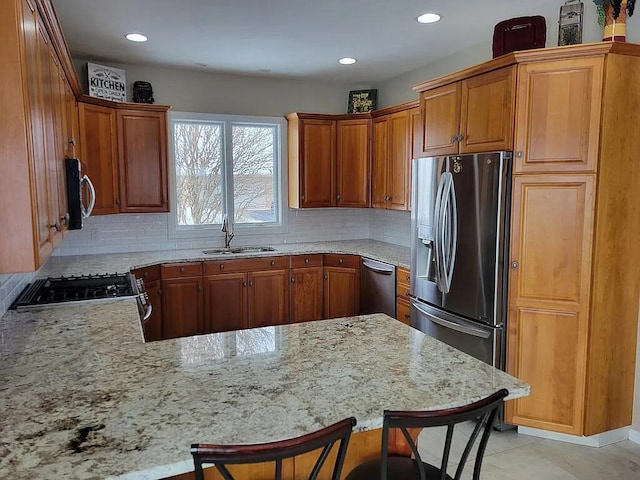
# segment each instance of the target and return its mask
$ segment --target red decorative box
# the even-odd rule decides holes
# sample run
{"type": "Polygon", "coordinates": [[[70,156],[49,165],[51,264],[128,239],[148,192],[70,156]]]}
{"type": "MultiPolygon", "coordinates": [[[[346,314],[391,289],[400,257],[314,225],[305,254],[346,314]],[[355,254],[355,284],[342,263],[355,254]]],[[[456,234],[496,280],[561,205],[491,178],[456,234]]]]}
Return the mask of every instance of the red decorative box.
{"type": "Polygon", "coordinates": [[[503,21],[497,24],[494,29],[493,42],[493,58],[518,50],[525,50],[537,48],[544,48],[546,40],[546,21],[544,16],[528,16],[515,18],[503,21]]]}

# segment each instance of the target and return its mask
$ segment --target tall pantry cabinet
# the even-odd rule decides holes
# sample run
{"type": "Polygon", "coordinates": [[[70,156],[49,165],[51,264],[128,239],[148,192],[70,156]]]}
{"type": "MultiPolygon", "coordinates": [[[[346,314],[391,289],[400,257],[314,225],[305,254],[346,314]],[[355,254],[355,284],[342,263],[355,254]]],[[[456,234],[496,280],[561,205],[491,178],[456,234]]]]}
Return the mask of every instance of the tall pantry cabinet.
{"type": "Polygon", "coordinates": [[[37,270],[60,242],[67,220],[64,168],[64,155],[72,139],[69,135],[77,111],[72,111],[66,92],[70,90],[70,80],[66,74],[59,56],[60,44],[54,45],[44,19],[50,19],[48,11],[39,9],[41,4],[32,0],[9,0],[3,4],[3,14],[0,19],[0,86],[0,102],[3,112],[0,118],[0,130],[3,134],[0,146],[0,203],[3,207],[3,222],[7,227],[0,232],[0,273],[8,273],[37,270]]]}
{"type": "Polygon", "coordinates": [[[420,92],[424,131],[423,154],[460,154],[472,143],[494,149],[514,149],[508,270],[508,312],[506,322],[506,371],[531,385],[531,395],[506,403],[506,423],[580,436],[590,436],[630,426],[632,417],[640,287],[640,135],[634,134],[640,121],[640,45],[603,43],[516,52],[413,87],[420,92]],[[455,107],[459,98],[463,108],[455,107]]]}
{"type": "Polygon", "coordinates": [[[640,151],[640,138],[631,131],[640,121],[640,52],[634,47],[630,55],[594,51],[590,54],[556,59],[539,56],[519,65],[515,131],[509,287],[509,314],[507,328],[507,371],[531,384],[531,395],[507,404],[507,422],[569,434],[588,436],[630,425],[633,405],[634,373],[640,280],[640,251],[637,246],[640,228],[640,165],[636,154],[640,151]]]}

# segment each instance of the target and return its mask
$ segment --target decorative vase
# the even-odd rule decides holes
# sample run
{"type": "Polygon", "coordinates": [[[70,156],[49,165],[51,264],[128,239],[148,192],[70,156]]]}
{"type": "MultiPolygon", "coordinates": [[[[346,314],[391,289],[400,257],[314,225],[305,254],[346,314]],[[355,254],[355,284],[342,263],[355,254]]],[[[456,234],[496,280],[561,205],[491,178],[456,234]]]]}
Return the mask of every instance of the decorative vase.
{"type": "Polygon", "coordinates": [[[627,6],[627,0],[623,0],[618,18],[614,20],[613,7],[611,4],[607,4],[603,5],[604,13],[604,20],[603,41],[609,41],[626,42],[626,28],[627,6]]]}

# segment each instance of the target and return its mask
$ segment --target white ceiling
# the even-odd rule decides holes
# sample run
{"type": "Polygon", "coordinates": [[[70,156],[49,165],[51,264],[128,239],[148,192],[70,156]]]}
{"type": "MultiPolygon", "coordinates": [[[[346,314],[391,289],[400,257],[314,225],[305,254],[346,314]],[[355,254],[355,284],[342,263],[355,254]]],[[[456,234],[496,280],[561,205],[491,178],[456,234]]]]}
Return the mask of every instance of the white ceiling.
{"type": "MultiPolygon", "coordinates": [[[[74,57],[120,63],[161,65],[203,70],[196,63],[206,63],[209,70],[228,73],[367,83],[382,81],[444,57],[468,47],[485,42],[490,46],[495,24],[504,19],[520,16],[542,14],[556,23],[562,0],[250,0],[54,0],[69,47],[74,57]],[[443,18],[438,24],[419,25],[414,18],[427,11],[438,12],[443,18]],[[123,36],[130,32],[141,32],[149,37],[149,42],[138,44],[127,41],[123,36]],[[345,56],[355,57],[359,62],[352,66],[339,65],[337,59],[345,56]]],[[[547,45],[555,45],[557,40],[548,34],[547,45]]]]}

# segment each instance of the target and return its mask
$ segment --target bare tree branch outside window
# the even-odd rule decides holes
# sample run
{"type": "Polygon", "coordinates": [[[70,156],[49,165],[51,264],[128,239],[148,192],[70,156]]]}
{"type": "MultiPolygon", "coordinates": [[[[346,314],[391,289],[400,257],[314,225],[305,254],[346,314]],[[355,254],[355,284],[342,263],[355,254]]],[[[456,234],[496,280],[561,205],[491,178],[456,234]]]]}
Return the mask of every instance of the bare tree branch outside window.
{"type": "MultiPolygon", "coordinates": [[[[219,224],[225,211],[223,189],[224,173],[224,123],[174,122],[175,163],[177,184],[177,224],[181,226],[196,225],[219,224]]],[[[235,124],[231,127],[232,145],[226,150],[232,156],[234,221],[238,223],[257,223],[277,221],[275,206],[274,172],[276,148],[277,126],[263,125],[235,124]]]]}

